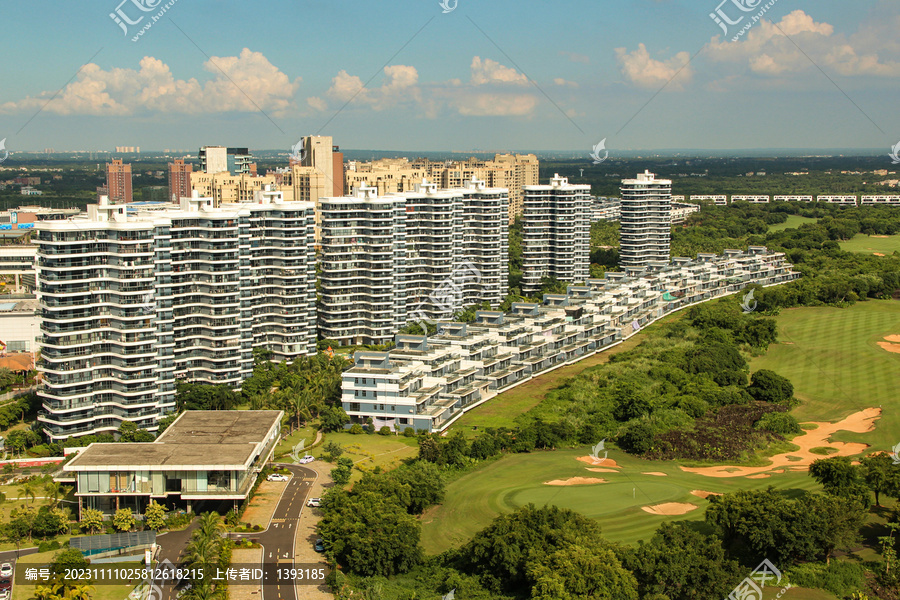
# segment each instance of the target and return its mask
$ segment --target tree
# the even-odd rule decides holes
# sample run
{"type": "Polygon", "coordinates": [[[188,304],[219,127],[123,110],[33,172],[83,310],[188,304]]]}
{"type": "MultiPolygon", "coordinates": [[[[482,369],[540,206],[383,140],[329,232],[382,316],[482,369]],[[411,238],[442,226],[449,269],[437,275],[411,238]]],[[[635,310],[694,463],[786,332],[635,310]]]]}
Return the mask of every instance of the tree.
{"type": "Polygon", "coordinates": [[[323,540],[338,562],[350,572],[366,576],[382,576],[387,577],[406,572],[422,560],[422,552],[419,544],[421,524],[396,502],[377,493],[366,491],[358,494],[341,490],[329,493],[328,508],[318,526],[318,530],[323,540]]]}
{"type": "Polygon", "coordinates": [[[411,514],[421,514],[428,507],[441,502],[444,498],[445,486],[443,475],[439,467],[435,464],[423,461],[416,461],[410,465],[401,467],[390,473],[389,476],[410,487],[408,510],[411,514]]]}
{"type": "Polygon", "coordinates": [[[135,526],[135,517],[131,508],[120,508],[115,512],[113,519],[113,524],[115,528],[122,532],[130,531],[135,526]]]}
{"type": "Polygon", "coordinates": [[[145,510],[144,517],[145,522],[150,529],[157,531],[165,526],[166,510],[164,506],[151,499],[145,510]]]}
{"type": "Polygon", "coordinates": [[[338,405],[326,407],[320,414],[321,422],[321,429],[325,432],[336,432],[342,430],[345,424],[350,422],[349,417],[343,409],[338,405]]]}
{"type": "Polygon", "coordinates": [[[788,403],[793,397],[794,389],[790,381],[786,378],[770,370],[764,369],[760,369],[752,374],[751,379],[751,383],[747,390],[756,400],[765,402],[776,403],[788,403]]]}
{"type": "Polygon", "coordinates": [[[553,506],[537,508],[531,503],[514,512],[497,517],[457,553],[460,570],[480,576],[483,585],[495,592],[524,597],[530,594],[541,594],[533,597],[549,598],[556,594],[563,598],[576,598],[585,597],[630,599],[637,597],[634,578],[624,570],[611,552],[611,546],[602,538],[599,523],[572,511],[553,506]],[[581,596],[579,590],[582,585],[597,592],[596,596],[581,596]],[[598,591],[597,586],[604,587],[616,581],[621,589],[598,591]],[[582,583],[578,581],[577,570],[585,568],[588,576],[582,583]],[[603,566],[591,559],[594,555],[607,564],[603,566]]]}
{"type": "Polygon", "coordinates": [[[860,461],[865,485],[875,494],[875,503],[880,506],[880,494],[884,493],[890,496],[896,497],[900,496],[900,476],[892,458],[888,453],[881,452],[861,458],[860,461]]]}
{"type": "Polygon", "coordinates": [[[353,461],[347,457],[338,458],[337,467],[331,470],[331,475],[332,479],[336,485],[341,486],[346,485],[350,480],[352,471],[353,461]]]}
{"type": "Polygon", "coordinates": [[[101,511],[91,508],[83,509],[80,525],[84,530],[91,534],[98,532],[103,528],[104,517],[101,511]]]}
{"type": "Polygon", "coordinates": [[[344,453],[344,449],[338,444],[334,442],[327,442],[324,446],[325,451],[333,460],[338,458],[344,453]]]}
{"type": "Polygon", "coordinates": [[[861,468],[852,464],[850,457],[841,456],[815,460],[809,467],[809,475],[815,478],[823,487],[825,492],[832,495],[847,497],[862,497],[868,501],[868,494],[861,476],[861,468]]]}
{"type": "Polygon", "coordinates": [[[19,489],[19,493],[22,498],[26,498],[30,497],[33,504],[36,497],[36,489],[35,491],[36,483],[33,481],[25,481],[19,489]]]}
{"type": "Polygon", "coordinates": [[[817,546],[828,564],[835,549],[849,549],[860,541],[860,529],[865,522],[867,514],[865,504],[857,498],[848,498],[817,494],[811,494],[806,499],[806,503],[802,509],[814,515],[816,526],[809,530],[813,537],[817,546]]]}
{"type": "Polygon", "coordinates": [[[693,600],[697,598],[724,598],[742,577],[739,565],[734,561],[726,558],[724,549],[718,537],[704,535],[681,523],[663,523],[648,543],[641,540],[637,548],[626,550],[623,565],[635,574],[642,599],[658,593],[671,600],[693,600]]]}
{"type": "Polygon", "coordinates": [[[138,430],[137,426],[134,422],[128,421],[123,421],[120,425],[117,431],[119,437],[119,441],[124,442],[132,442],[138,430]]]}
{"type": "Polygon", "coordinates": [[[47,496],[55,505],[59,498],[62,491],[62,487],[60,483],[50,479],[44,483],[44,489],[47,496]]]}
{"type": "Polygon", "coordinates": [[[51,572],[59,576],[65,581],[64,576],[67,570],[82,569],[88,566],[88,562],[79,549],[73,548],[66,548],[57,553],[50,564],[50,568],[51,572]]]}

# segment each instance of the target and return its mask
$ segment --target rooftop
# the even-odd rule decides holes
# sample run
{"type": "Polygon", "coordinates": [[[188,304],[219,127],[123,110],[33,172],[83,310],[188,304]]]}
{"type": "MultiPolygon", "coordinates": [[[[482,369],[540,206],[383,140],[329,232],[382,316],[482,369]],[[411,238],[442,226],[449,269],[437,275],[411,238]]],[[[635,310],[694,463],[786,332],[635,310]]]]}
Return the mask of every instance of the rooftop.
{"type": "Polygon", "coordinates": [[[170,470],[202,467],[209,469],[238,469],[247,467],[266,444],[268,433],[279,425],[283,411],[261,410],[257,411],[186,411],[153,442],[141,443],[94,443],[90,445],[64,467],[64,471],[107,471],[119,468],[131,470],[144,468],[170,470]]]}

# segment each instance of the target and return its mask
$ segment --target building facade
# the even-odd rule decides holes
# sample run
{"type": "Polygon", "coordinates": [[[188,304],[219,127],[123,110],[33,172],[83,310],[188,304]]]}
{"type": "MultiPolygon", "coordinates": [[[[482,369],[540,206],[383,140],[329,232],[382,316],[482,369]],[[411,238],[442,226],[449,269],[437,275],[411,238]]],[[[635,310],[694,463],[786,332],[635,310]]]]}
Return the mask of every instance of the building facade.
{"type": "Polygon", "coordinates": [[[175,159],[173,163],[168,163],[168,193],[167,200],[176,202],[183,197],[190,197],[192,189],[191,175],[193,171],[193,164],[187,163],[182,159],[175,159]]]}
{"type": "Polygon", "coordinates": [[[284,202],[278,194],[260,195],[254,203],[215,206],[212,198],[183,198],[178,206],[131,209],[106,202],[89,206],[86,217],[37,224],[38,295],[42,312],[42,411],[38,419],[50,440],[115,430],[125,419],[152,431],[161,417],[175,409],[175,381],[222,384],[235,388],[252,372],[254,347],[270,349],[278,360],[315,353],[313,209],[309,204],[284,202]]]}
{"type": "Polygon", "coordinates": [[[199,149],[198,155],[200,172],[211,174],[227,172],[233,175],[248,174],[255,175],[255,165],[248,148],[234,148],[218,146],[204,146],[199,149]]]}
{"type": "Polygon", "coordinates": [[[543,277],[552,277],[566,283],[582,283],[588,278],[590,259],[590,186],[569,184],[568,179],[557,174],[545,185],[524,186],[523,242],[523,265],[522,291],[527,294],[539,291],[543,277]]]}
{"type": "Polygon", "coordinates": [[[423,179],[411,191],[381,196],[375,187],[361,186],[349,197],[323,199],[321,203],[321,280],[322,292],[319,316],[320,336],[344,343],[382,343],[391,339],[396,331],[410,321],[426,322],[449,317],[463,307],[484,302],[497,306],[508,293],[508,253],[507,190],[487,187],[483,181],[470,181],[462,188],[445,190],[423,179]]]}
{"type": "Polygon", "coordinates": [[[606,273],[604,279],[588,279],[585,286],[569,286],[566,294],[545,295],[542,304],[514,303],[509,312],[478,311],[474,323],[439,322],[435,335],[421,336],[397,335],[395,348],[387,352],[355,352],[353,366],[342,374],[342,405],[353,423],[366,423],[370,418],[377,429],[386,426],[393,430],[442,431],[467,411],[499,394],[540,374],[609,348],[656,320],[691,305],[743,291],[748,285],[777,285],[798,278],[783,254],[771,252],[763,247],[751,247],[745,251],[727,249],[723,255],[700,254],[694,261],[678,257],[670,263],[654,263],[645,269],[606,273]]]}
{"type": "Polygon", "coordinates": [[[624,268],[643,268],[654,262],[668,262],[670,257],[671,221],[671,180],[656,179],[654,174],[647,171],[633,179],[623,179],[621,186],[620,233],[620,265],[624,268]]]}
{"type": "Polygon", "coordinates": [[[129,203],[133,201],[132,177],[131,164],[124,164],[121,159],[114,159],[106,165],[106,188],[110,202],[117,204],[129,203]]]}

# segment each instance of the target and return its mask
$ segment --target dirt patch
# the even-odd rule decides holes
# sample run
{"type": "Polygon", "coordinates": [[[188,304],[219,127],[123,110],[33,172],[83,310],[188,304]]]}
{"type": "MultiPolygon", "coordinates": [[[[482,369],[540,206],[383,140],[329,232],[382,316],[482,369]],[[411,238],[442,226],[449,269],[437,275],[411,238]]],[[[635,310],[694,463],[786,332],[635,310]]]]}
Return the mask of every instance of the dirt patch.
{"type": "Polygon", "coordinates": [[[874,252],[873,255],[876,256],[880,257],[884,257],[885,255],[884,253],[874,252]]]}
{"type": "Polygon", "coordinates": [[[671,502],[650,506],[642,506],[641,509],[646,512],[658,515],[681,515],[692,511],[698,508],[696,505],[688,503],[681,503],[671,502]]]}
{"type": "Polygon", "coordinates": [[[872,235],[868,237],[879,238],[888,238],[891,236],[883,235],[872,235]]]}
{"type": "Polygon", "coordinates": [[[660,476],[664,477],[669,475],[667,473],[659,472],[644,472],[641,474],[655,476],[660,476]]]}
{"type": "Polygon", "coordinates": [[[793,345],[796,343],[792,342],[779,342],[783,345],[793,345]]]}
{"type": "Polygon", "coordinates": [[[553,480],[544,482],[545,485],[560,486],[583,485],[605,483],[608,481],[600,478],[580,477],[573,477],[565,480],[553,480]]]}
{"type": "Polygon", "coordinates": [[[597,472],[617,473],[620,472],[615,469],[607,468],[587,468],[588,471],[597,472]]]}
{"type": "Polygon", "coordinates": [[[900,353],[900,343],[878,342],[877,341],[877,345],[883,349],[891,353],[900,353]]]}
{"type": "Polygon", "coordinates": [[[576,458],[578,461],[586,463],[593,466],[601,466],[601,465],[605,468],[619,468],[619,466],[615,460],[607,458],[605,459],[595,458],[591,456],[584,456],[576,458]]]}
{"type": "Polygon", "coordinates": [[[876,420],[880,418],[881,408],[868,408],[852,414],[836,423],[822,422],[816,423],[817,427],[813,429],[806,429],[804,433],[793,438],[790,442],[800,449],[773,456],[768,466],[754,467],[719,466],[689,468],[681,466],[682,471],[714,477],[732,477],[745,476],[749,478],[762,478],[779,468],[786,468],[792,471],[806,471],[812,462],[822,457],[810,451],[815,447],[829,446],[838,450],[830,456],[848,456],[862,454],[870,445],[862,443],[833,442],[829,439],[836,431],[847,431],[855,433],[865,433],[874,430],[876,420]]]}
{"type": "Polygon", "coordinates": [[[885,336],[883,339],[888,342],[900,343],[900,335],[888,335],[890,336],[885,336]]]}
{"type": "Polygon", "coordinates": [[[719,496],[723,495],[722,493],[706,491],[702,490],[692,490],[690,493],[695,496],[706,499],[710,496],[719,496]]]}
{"type": "Polygon", "coordinates": [[[262,481],[255,495],[243,514],[241,521],[249,523],[252,526],[258,525],[262,530],[267,528],[277,505],[288,482],[278,482],[262,481]]]}

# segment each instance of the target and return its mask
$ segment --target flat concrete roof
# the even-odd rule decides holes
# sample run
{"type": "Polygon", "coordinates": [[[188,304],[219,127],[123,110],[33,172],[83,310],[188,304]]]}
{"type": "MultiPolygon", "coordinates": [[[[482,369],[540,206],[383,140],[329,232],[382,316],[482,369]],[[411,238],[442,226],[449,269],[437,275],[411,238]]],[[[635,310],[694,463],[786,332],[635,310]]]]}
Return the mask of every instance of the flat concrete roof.
{"type": "Polygon", "coordinates": [[[139,443],[93,443],[63,467],[65,471],[156,470],[225,470],[246,468],[265,445],[268,434],[278,427],[283,416],[283,411],[266,410],[262,411],[186,411],[153,442],[139,443]]]}

